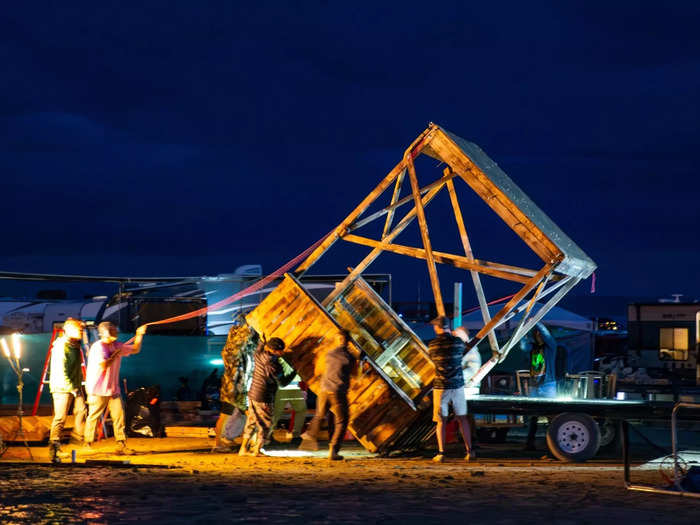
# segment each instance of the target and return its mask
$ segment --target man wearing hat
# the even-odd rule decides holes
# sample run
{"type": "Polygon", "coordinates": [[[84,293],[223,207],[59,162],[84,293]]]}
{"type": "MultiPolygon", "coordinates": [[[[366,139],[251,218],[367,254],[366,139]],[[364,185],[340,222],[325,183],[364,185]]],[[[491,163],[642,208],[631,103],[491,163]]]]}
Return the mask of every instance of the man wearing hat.
{"type": "Polygon", "coordinates": [[[475,455],[472,448],[470,425],[467,416],[467,409],[464,386],[464,377],[462,367],[462,361],[465,351],[465,344],[468,340],[468,334],[463,327],[455,329],[453,333],[450,329],[450,320],[445,316],[439,316],[431,322],[437,336],[429,344],[428,348],[430,357],[435,367],[435,377],[433,385],[433,419],[436,423],[436,432],[439,451],[432,461],[439,462],[444,461],[444,450],[446,438],[445,424],[449,414],[450,404],[458,421],[466,449],[466,460],[474,459],[475,455]]]}
{"type": "Polygon", "coordinates": [[[294,370],[286,376],[279,360],[285,349],[285,344],[282,339],[274,337],[267,341],[264,334],[254,354],[254,367],[251,386],[248,395],[248,407],[239,455],[248,455],[259,456],[264,439],[269,433],[272,424],[275,395],[279,384],[284,385],[290,382],[295,374],[294,370]],[[248,450],[249,443],[254,433],[257,433],[257,438],[251,451],[248,450]]]}

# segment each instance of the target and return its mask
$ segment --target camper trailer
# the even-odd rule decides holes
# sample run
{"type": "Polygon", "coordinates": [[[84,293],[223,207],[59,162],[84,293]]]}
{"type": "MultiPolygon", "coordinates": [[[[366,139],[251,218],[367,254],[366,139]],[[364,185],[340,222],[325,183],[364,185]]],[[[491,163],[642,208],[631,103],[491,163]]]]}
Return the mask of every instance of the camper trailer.
{"type": "Polygon", "coordinates": [[[628,305],[629,350],[637,356],[639,366],[653,372],[657,371],[661,372],[660,377],[685,385],[695,384],[700,386],[700,370],[698,360],[700,337],[700,302],[679,302],[635,303],[628,305]]]}

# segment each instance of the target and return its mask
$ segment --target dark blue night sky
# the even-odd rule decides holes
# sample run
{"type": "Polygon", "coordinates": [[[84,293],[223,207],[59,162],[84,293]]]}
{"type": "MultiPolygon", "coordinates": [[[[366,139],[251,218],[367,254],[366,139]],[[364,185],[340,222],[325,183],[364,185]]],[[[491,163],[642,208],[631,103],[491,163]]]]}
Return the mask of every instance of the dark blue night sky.
{"type": "MultiPolygon", "coordinates": [[[[0,14],[0,129],[3,235],[0,270],[48,273],[143,275],[188,275],[230,272],[240,264],[259,263],[269,272],[308,246],[337,224],[400,159],[405,149],[431,120],[478,144],[599,264],[598,287],[601,295],[660,296],[677,293],[700,297],[700,181],[696,158],[700,136],[700,2],[441,2],[412,4],[408,2],[146,2],[132,3],[14,3],[0,14]]],[[[424,265],[399,269],[400,258],[389,258],[369,270],[395,273],[395,297],[414,299],[418,281],[428,290],[424,265]]],[[[508,262],[508,252],[486,224],[473,226],[476,256],[508,262]]],[[[333,251],[313,271],[338,273],[359,260],[364,252],[333,251]]],[[[441,272],[446,291],[457,274],[441,272]]],[[[430,227],[441,232],[440,213],[430,227]]]]}

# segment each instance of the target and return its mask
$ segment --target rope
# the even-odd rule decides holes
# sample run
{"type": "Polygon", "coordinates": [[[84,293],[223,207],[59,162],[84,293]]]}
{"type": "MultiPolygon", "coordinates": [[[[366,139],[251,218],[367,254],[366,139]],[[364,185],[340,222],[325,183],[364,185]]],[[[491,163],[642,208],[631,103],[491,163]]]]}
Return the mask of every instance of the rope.
{"type": "MultiPolygon", "coordinates": [[[[299,264],[303,260],[325,240],[332,231],[324,236],[304,251],[270,274],[248,287],[220,301],[197,310],[176,316],[145,324],[145,326],[150,326],[173,323],[197,317],[209,312],[238,301],[246,297],[255,293],[299,264]]],[[[132,343],[135,338],[133,336],[126,344],[132,343]]]]}
{"type": "MultiPolygon", "coordinates": [[[[512,294],[507,296],[487,302],[487,306],[492,306],[506,301],[512,298],[515,294],[512,294]]],[[[467,314],[475,311],[480,309],[480,306],[476,306],[469,308],[462,311],[462,315],[467,314]]]]}

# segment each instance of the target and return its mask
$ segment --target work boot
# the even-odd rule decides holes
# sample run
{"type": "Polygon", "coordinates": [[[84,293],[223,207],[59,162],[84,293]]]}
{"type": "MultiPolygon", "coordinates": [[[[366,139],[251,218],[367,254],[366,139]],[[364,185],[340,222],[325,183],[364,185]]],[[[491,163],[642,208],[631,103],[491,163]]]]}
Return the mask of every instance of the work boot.
{"type": "Polygon", "coordinates": [[[249,439],[250,438],[243,438],[241,444],[238,454],[240,456],[245,456],[249,455],[248,449],[249,439]]]}
{"type": "Polygon", "coordinates": [[[440,463],[444,462],[445,458],[443,453],[441,452],[432,458],[432,460],[433,462],[440,463]]]}
{"type": "Polygon", "coordinates": [[[333,461],[337,461],[345,459],[344,458],[344,457],[338,454],[339,448],[339,446],[335,445],[337,446],[330,446],[329,449],[329,460],[333,461]]]}
{"type": "Polygon", "coordinates": [[[60,463],[60,456],[59,458],[60,450],[60,442],[56,441],[49,441],[49,458],[52,463],[60,463]]]}
{"type": "Polygon", "coordinates": [[[132,455],[136,452],[134,450],[127,447],[125,441],[118,441],[117,443],[117,447],[115,451],[116,456],[117,455],[132,455]]]}

